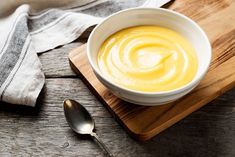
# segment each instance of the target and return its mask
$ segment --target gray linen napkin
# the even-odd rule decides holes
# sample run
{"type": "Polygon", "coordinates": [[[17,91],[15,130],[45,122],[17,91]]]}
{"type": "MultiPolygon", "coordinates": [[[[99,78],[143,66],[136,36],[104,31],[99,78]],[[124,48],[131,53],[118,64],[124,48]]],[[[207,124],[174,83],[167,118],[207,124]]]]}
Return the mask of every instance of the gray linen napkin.
{"type": "Polygon", "coordinates": [[[79,37],[85,30],[91,26],[99,23],[106,16],[112,13],[126,8],[142,6],[159,7],[170,1],[171,0],[120,0],[116,1],[108,0],[73,0],[65,1],[45,0],[39,1],[25,0],[13,1],[1,0],[0,5],[0,85],[0,100],[3,101],[14,104],[20,104],[34,106],[45,81],[45,77],[42,71],[42,67],[39,60],[37,53],[43,52],[71,42],[79,37]]]}

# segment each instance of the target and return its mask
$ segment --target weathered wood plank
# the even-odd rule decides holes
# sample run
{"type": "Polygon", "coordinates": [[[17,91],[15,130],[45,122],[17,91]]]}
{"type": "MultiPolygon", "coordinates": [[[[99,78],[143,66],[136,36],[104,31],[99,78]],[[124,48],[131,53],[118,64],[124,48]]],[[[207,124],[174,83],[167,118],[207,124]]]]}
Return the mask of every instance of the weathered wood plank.
{"type": "Polygon", "coordinates": [[[73,77],[77,75],[71,70],[68,60],[68,55],[69,51],[81,45],[85,40],[86,39],[79,39],[77,41],[67,45],[62,46],[64,47],[59,47],[48,52],[45,52],[41,54],[39,54],[39,57],[42,64],[44,74],[45,73],[46,78],[50,77],[48,78],[54,77],[52,78],[59,77],[73,77]]]}
{"type": "Polygon", "coordinates": [[[235,151],[233,148],[235,145],[235,101],[234,97],[235,93],[235,89],[228,92],[219,98],[183,120],[167,130],[161,133],[150,141],[144,143],[138,142],[129,137],[126,133],[120,126],[111,116],[98,100],[93,96],[79,78],[58,78],[56,79],[47,79],[46,84],[39,100],[36,108],[32,108],[21,106],[12,106],[8,104],[0,103],[0,156],[82,156],[104,156],[101,149],[89,138],[82,138],[71,131],[66,122],[63,114],[62,101],[66,98],[72,98],[77,100],[87,107],[89,111],[94,117],[96,124],[97,132],[112,151],[117,157],[130,156],[150,156],[148,157],[162,156],[235,156],[235,151]]]}

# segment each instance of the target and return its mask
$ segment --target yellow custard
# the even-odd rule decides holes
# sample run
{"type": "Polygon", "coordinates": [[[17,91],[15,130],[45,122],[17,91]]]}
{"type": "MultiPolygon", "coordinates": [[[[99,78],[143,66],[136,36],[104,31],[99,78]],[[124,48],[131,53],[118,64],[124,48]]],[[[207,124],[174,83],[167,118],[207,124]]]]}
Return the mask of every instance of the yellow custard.
{"type": "Polygon", "coordinates": [[[176,89],[185,85],[191,81],[196,74],[198,66],[197,56],[193,47],[182,35],[172,30],[163,27],[153,26],[137,26],[121,30],[107,38],[101,46],[98,55],[98,65],[103,75],[113,82],[123,87],[137,91],[150,92],[168,91],[176,89]]]}

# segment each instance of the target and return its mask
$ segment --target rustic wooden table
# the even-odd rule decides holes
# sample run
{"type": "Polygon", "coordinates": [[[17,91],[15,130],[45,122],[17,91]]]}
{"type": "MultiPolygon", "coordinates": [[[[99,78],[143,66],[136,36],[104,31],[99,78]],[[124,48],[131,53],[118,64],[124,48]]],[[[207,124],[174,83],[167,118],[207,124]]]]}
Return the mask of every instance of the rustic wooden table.
{"type": "MultiPolygon", "coordinates": [[[[159,134],[154,138],[145,142],[138,142],[131,138],[117,122],[113,119],[109,113],[87,88],[77,75],[71,70],[68,60],[68,52],[74,48],[78,47],[81,43],[86,41],[83,39],[79,39],[73,43],[55,49],[50,52],[44,53],[39,56],[46,76],[46,83],[41,93],[35,108],[12,105],[0,102],[0,157],[11,156],[74,156],[106,156],[97,144],[88,137],[82,137],[75,134],[68,126],[65,120],[62,105],[63,100],[66,98],[76,99],[87,108],[95,119],[97,133],[108,147],[109,147],[115,156],[120,157],[146,157],[154,157],[158,156],[163,157],[172,156],[189,157],[235,157],[235,88],[229,91],[215,100],[168,129],[159,134]]],[[[177,9],[197,20],[204,19],[200,13],[204,10],[204,13],[209,13],[215,9],[222,8],[228,5],[215,5],[213,0],[208,0],[201,3],[195,0],[187,3],[189,7],[183,7],[188,10],[177,9]],[[198,4],[196,8],[192,9],[191,2],[198,4]],[[212,7],[207,12],[203,6],[212,7]]],[[[226,4],[226,1],[215,1],[219,4],[226,4]]],[[[180,6],[183,1],[178,1],[175,7],[180,6]]],[[[234,51],[234,44],[230,50],[234,51]]]]}
{"type": "Polygon", "coordinates": [[[168,156],[206,156],[204,157],[217,156],[235,156],[235,98],[235,89],[231,90],[175,125],[166,130],[147,142],[139,142],[132,139],[112,117],[109,113],[87,88],[80,79],[70,68],[67,56],[69,51],[81,44],[80,41],[85,41],[81,39],[75,42],[40,55],[40,57],[46,77],[46,83],[44,88],[40,95],[36,108],[20,106],[15,106],[8,104],[0,103],[0,156],[60,156],[106,156],[97,144],[88,137],[81,137],[76,135],[68,126],[65,120],[62,105],[63,100],[66,98],[76,99],[86,107],[94,117],[98,134],[117,157],[138,156],[159,156],[163,157],[168,156]]]}

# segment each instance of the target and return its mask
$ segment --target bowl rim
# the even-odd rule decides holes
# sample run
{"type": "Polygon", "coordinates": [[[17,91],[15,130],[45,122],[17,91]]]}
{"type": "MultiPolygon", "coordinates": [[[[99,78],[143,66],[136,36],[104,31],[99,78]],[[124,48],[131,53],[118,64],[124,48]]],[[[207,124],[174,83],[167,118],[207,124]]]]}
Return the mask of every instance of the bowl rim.
{"type": "Polygon", "coordinates": [[[137,8],[130,8],[122,10],[108,16],[94,28],[90,35],[88,39],[87,46],[87,50],[86,55],[87,53],[88,60],[92,68],[96,75],[97,75],[104,80],[109,84],[117,88],[126,92],[130,92],[137,95],[146,95],[150,96],[161,95],[173,95],[178,93],[189,89],[198,84],[198,83],[204,76],[208,70],[211,62],[212,56],[212,49],[211,44],[206,34],[200,26],[194,21],[188,17],[182,14],[175,11],[163,8],[145,7],[139,7],[137,8]],[[183,86],[180,87],[172,90],[156,92],[148,92],[135,90],[124,87],[110,80],[103,76],[100,70],[94,66],[93,60],[91,58],[91,52],[90,48],[91,40],[95,33],[98,28],[100,27],[107,21],[111,18],[120,14],[131,11],[136,11],[147,10],[156,10],[173,14],[177,15],[179,17],[184,19],[189,22],[197,28],[205,40],[206,44],[207,46],[208,44],[209,51],[206,53],[209,53],[209,61],[203,70],[199,75],[197,79],[193,78],[193,80],[183,86]]]}

